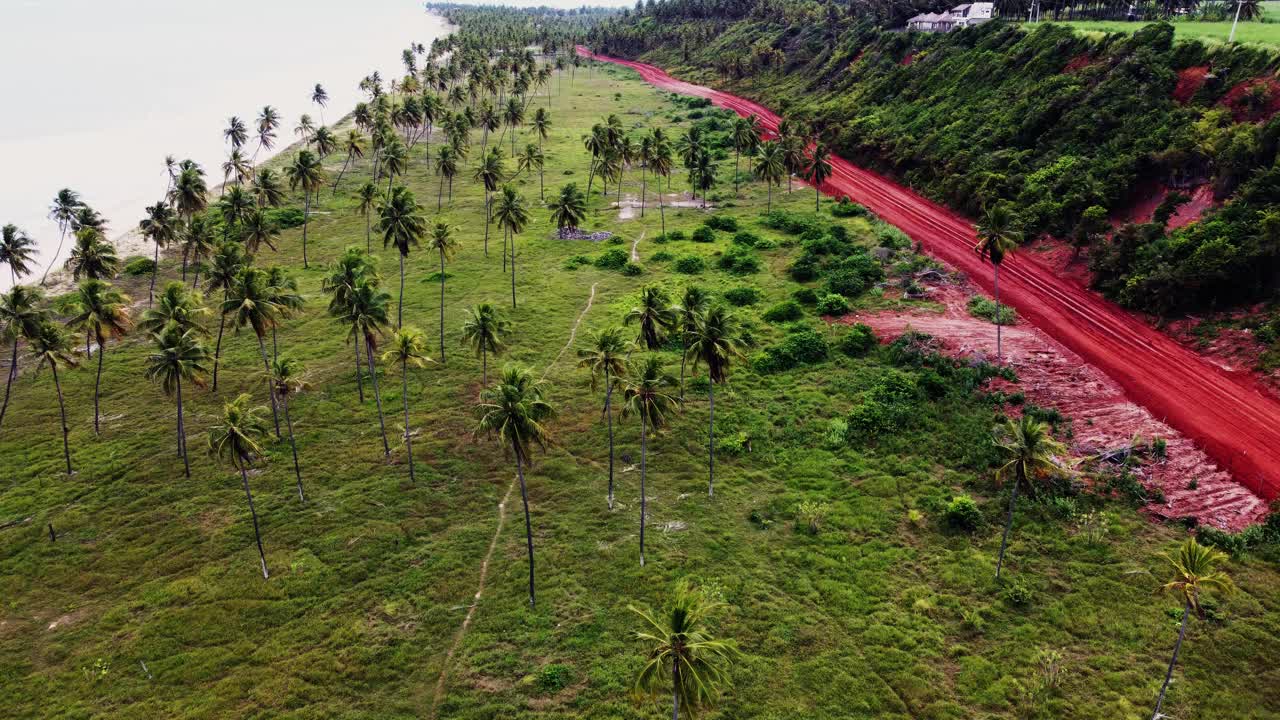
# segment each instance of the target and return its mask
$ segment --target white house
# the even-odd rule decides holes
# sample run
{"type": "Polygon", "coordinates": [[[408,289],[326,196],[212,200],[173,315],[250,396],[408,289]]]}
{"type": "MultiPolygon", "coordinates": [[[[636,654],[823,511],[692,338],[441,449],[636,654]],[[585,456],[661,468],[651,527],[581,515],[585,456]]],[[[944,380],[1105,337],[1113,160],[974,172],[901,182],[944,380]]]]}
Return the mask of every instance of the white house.
{"type": "Polygon", "coordinates": [[[907,25],[909,29],[925,32],[948,32],[952,30],[980,24],[992,19],[994,3],[990,2],[977,2],[975,3],[962,4],[940,14],[928,13],[917,15],[908,20],[907,25]]]}

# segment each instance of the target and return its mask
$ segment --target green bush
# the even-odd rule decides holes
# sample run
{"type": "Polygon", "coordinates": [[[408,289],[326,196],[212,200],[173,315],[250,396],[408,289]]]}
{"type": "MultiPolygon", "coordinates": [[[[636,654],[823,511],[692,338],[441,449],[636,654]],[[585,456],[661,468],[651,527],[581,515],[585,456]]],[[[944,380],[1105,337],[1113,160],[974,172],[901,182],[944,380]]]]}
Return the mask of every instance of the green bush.
{"type": "Polygon", "coordinates": [[[852,357],[861,357],[870,352],[877,345],[877,340],[872,328],[864,324],[859,323],[852,326],[849,332],[842,337],[837,347],[843,353],[852,357]]]}
{"type": "Polygon", "coordinates": [[[1005,586],[1001,594],[1004,601],[1014,607],[1026,607],[1030,605],[1035,595],[1029,585],[1019,578],[1015,578],[1005,586]]]}
{"type": "Polygon", "coordinates": [[[711,243],[715,241],[716,237],[715,233],[711,228],[704,225],[696,229],[692,234],[691,238],[694,242],[703,243],[711,243]]]}
{"type": "Polygon", "coordinates": [[[597,268],[604,269],[619,270],[625,266],[629,261],[629,253],[625,250],[621,248],[610,248],[595,259],[594,264],[597,268]]]}
{"type": "Polygon", "coordinates": [[[870,214],[867,208],[857,203],[852,202],[848,197],[841,197],[836,203],[830,206],[830,211],[833,216],[842,218],[857,217],[864,217],[870,214]]]}
{"type": "Polygon", "coordinates": [[[759,372],[765,373],[791,369],[800,365],[816,363],[826,359],[828,354],[828,344],[821,333],[807,328],[803,328],[788,333],[782,342],[777,345],[767,348],[753,359],[753,367],[759,372]]]}
{"type": "Polygon", "coordinates": [[[850,433],[863,437],[870,438],[904,429],[914,420],[921,393],[915,379],[909,374],[894,370],[889,370],[880,376],[866,393],[861,403],[854,408],[849,417],[850,433]]]}
{"type": "Polygon", "coordinates": [[[961,494],[953,498],[947,506],[943,514],[944,521],[948,528],[962,532],[973,533],[983,526],[985,522],[981,511],[976,502],[970,496],[961,494]]]}
{"type": "Polygon", "coordinates": [[[807,282],[816,279],[819,275],[821,271],[821,265],[819,259],[814,255],[807,253],[802,253],[792,264],[788,271],[792,279],[798,282],[807,282]]]}
{"type": "Polygon", "coordinates": [[[884,271],[877,261],[865,252],[858,252],[847,257],[837,263],[825,273],[827,291],[850,298],[856,297],[884,278],[884,271]]]}
{"type": "Polygon", "coordinates": [[[1003,304],[999,308],[999,318],[997,322],[997,309],[994,301],[983,296],[975,295],[968,300],[967,308],[970,315],[998,324],[1007,326],[1016,324],[1016,313],[1013,308],[1003,304]]]}
{"type": "Polygon", "coordinates": [[[792,293],[792,297],[795,301],[805,305],[815,305],[818,301],[818,294],[811,288],[800,288],[792,293]]]}
{"type": "Polygon", "coordinates": [[[763,313],[763,318],[767,321],[774,323],[788,322],[800,319],[803,315],[803,310],[801,306],[793,300],[786,300],[771,307],[763,313]]]}
{"type": "Polygon", "coordinates": [[[816,306],[816,310],[819,315],[839,317],[849,313],[849,306],[848,302],[842,295],[836,294],[825,294],[818,302],[816,306]]]}
{"type": "Polygon", "coordinates": [[[643,273],[643,267],[637,263],[631,262],[627,262],[622,268],[622,274],[629,277],[637,276],[643,273]]]}
{"type": "Polygon", "coordinates": [[[738,225],[737,221],[733,216],[727,215],[713,215],[704,222],[705,226],[714,230],[730,232],[734,232],[738,230],[738,225]]]}
{"type": "Polygon", "coordinates": [[[667,262],[674,259],[674,255],[664,250],[656,253],[651,256],[651,260],[655,262],[667,262]]]}
{"type": "Polygon", "coordinates": [[[552,663],[541,667],[535,675],[535,685],[540,692],[547,693],[553,693],[562,690],[572,682],[573,674],[572,668],[568,665],[552,663]]]}
{"type": "Polygon", "coordinates": [[[303,225],[305,221],[305,215],[302,209],[291,207],[289,208],[275,208],[265,211],[266,219],[278,229],[282,230],[299,227],[303,225]]]}
{"type": "Polygon", "coordinates": [[[688,240],[686,233],[681,230],[673,230],[663,234],[659,235],[653,240],[659,244],[664,244],[668,242],[676,242],[688,240]]]}
{"type": "Polygon", "coordinates": [[[153,259],[141,256],[131,256],[126,259],[122,272],[126,275],[133,277],[149,275],[154,271],[156,266],[153,259]]]}
{"type": "Polygon", "coordinates": [[[758,235],[749,231],[742,231],[735,233],[732,239],[732,243],[750,248],[754,248],[761,239],[758,235]]]}
{"type": "Polygon", "coordinates": [[[743,275],[758,272],[762,266],[759,259],[751,249],[741,246],[733,245],[719,257],[717,264],[719,268],[736,275],[743,275]]]}
{"type": "Polygon", "coordinates": [[[693,255],[685,255],[676,260],[672,268],[677,272],[685,274],[698,274],[704,271],[706,266],[705,262],[702,257],[693,255]]]}
{"type": "Polygon", "coordinates": [[[904,250],[910,248],[912,243],[909,237],[901,230],[894,226],[883,223],[879,223],[876,228],[876,237],[878,246],[888,248],[895,250],[904,250]]]}
{"type": "Polygon", "coordinates": [[[587,256],[579,254],[569,257],[564,263],[564,268],[567,270],[575,270],[579,267],[592,264],[592,260],[587,256]]]}
{"type": "Polygon", "coordinates": [[[724,297],[726,301],[735,306],[739,307],[752,305],[756,303],[761,299],[762,295],[761,291],[755,287],[741,286],[729,290],[724,292],[724,297]]]}

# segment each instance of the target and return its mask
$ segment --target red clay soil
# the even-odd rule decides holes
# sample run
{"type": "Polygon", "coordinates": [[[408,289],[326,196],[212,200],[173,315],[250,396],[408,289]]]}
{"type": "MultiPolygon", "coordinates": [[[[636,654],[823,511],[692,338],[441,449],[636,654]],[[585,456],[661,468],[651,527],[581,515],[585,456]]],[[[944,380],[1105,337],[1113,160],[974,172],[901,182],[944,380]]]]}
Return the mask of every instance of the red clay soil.
{"type": "Polygon", "coordinates": [[[1178,80],[1172,95],[1173,99],[1180,104],[1186,105],[1190,101],[1203,85],[1209,70],[1209,66],[1193,66],[1179,71],[1178,80]]]}
{"type": "Polygon", "coordinates": [[[1280,83],[1272,77],[1258,78],[1238,84],[1229,91],[1219,103],[1231,110],[1235,122],[1264,122],[1280,111],[1280,83]],[[1252,108],[1247,101],[1246,95],[1256,86],[1267,86],[1268,97],[1266,105],[1260,108],[1252,108]]]}
{"type": "MultiPolygon", "coordinates": [[[[1112,225],[1118,227],[1126,223],[1146,223],[1151,221],[1155,211],[1171,191],[1164,184],[1149,183],[1140,187],[1132,203],[1115,213],[1109,218],[1112,225]]],[[[1186,226],[1200,219],[1204,212],[1216,205],[1211,185],[1206,183],[1195,187],[1189,191],[1182,191],[1192,199],[1178,207],[1175,213],[1169,220],[1166,227],[1171,230],[1186,226]]]]}
{"type": "Polygon", "coordinates": [[[910,52],[901,59],[899,64],[903,66],[909,66],[913,63],[916,56],[916,52],[910,52]]]}
{"type": "MultiPolygon", "coordinates": [[[[992,388],[1023,392],[1029,402],[1059,411],[1073,420],[1070,447],[1074,456],[1084,458],[1130,446],[1136,436],[1148,441],[1160,437],[1167,441],[1166,459],[1141,466],[1137,471],[1144,485],[1162,490],[1167,501],[1148,506],[1147,510],[1160,518],[1196,517],[1200,523],[1235,532],[1261,520],[1268,511],[1266,502],[1237,483],[1189,439],[1153,417],[1147,410],[1131,401],[1115,382],[1034,327],[1022,323],[1003,329],[1004,362],[1015,369],[1019,379],[1018,384],[992,388]],[[1197,483],[1194,490],[1187,489],[1190,481],[1197,483]]],[[[974,291],[965,284],[932,286],[929,299],[941,303],[945,311],[884,312],[840,318],[841,323],[866,323],[887,343],[909,329],[931,335],[940,342],[942,351],[955,358],[991,360],[995,355],[995,328],[990,322],[969,316],[966,306],[974,291]]]]}
{"type": "Polygon", "coordinates": [[[1062,70],[1062,74],[1069,74],[1087,67],[1092,63],[1091,57],[1087,54],[1081,54],[1072,58],[1062,70]]]}
{"type": "MultiPolygon", "coordinates": [[[[1041,264],[1014,258],[1002,265],[1001,297],[1028,321],[1116,382],[1136,403],[1204,448],[1208,455],[1233,474],[1238,481],[1270,501],[1280,495],[1280,402],[1263,392],[1252,377],[1231,375],[1127,312],[1041,264]]],[[[847,195],[908,234],[930,254],[974,279],[985,291],[991,287],[991,270],[972,249],[976,240],[973,223],[954,212],[920,196],[893,181],[837,157],[833,159],[834,176],[821,189],[831,196],[847,195]]],[[[664,90],[706,98],[741,115],[756,114],[764,128],[775,132],[779,117],[757,103],[674,78],[652,65],[592,54],[580,45],[579,54],[633,68],[647,81],[664,90]]]]}

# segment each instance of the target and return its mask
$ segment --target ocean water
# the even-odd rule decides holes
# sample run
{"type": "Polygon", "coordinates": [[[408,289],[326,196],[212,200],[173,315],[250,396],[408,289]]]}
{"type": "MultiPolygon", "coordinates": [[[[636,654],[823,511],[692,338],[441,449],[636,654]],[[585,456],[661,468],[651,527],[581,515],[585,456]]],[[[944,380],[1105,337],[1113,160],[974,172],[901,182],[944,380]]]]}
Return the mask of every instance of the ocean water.
{"type": "MultiPolygon", "coordinates": [[[[426,44],[447,32],[445,21],[426,12],[412,0],[0,0],[0,223],[15,223],[39,242],[42,271],[60,241],[56,225],[47,219],[49,203],[60,188],[71,187],[108,219],[112,238],[135,227],[146,207],[162,198],[168,183],[164,157],[192,158],[204,166],[211,186],[221,182],[221,164],[229,150],[221,136],[229,116],[238,115],[250,126],[263,105],[274,105],[283,116],[276,151],[295,140],[293,131],[302,112],[319,122],[322,110],[310,102],[312,87],[321,82],[330,98],[323,120],[335,122],[361,98],[357,82],[375,69],[385,78],[402,76],[401,51],[412,42],[426,44]]],[[[66,257],[69,239],[58,261],[66,257]]]]}

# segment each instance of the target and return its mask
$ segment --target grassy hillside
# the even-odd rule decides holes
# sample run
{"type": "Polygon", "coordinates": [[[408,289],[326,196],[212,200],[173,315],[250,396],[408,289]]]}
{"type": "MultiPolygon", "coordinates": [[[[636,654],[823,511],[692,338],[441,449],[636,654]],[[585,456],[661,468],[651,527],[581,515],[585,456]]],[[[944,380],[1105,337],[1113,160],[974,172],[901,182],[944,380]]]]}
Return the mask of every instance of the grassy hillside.
{"type": "MultiPolygon", "coordinates": [[[[1263,20],[1259,22],[1242,22],[1237,25],[1236,42],[1275,47],[1280,45],[1280,2],[1262,2],[1263,20]]],[[[1198,40],[1208,43],[1225,43],[1231,34],[1232,22],[1179,21],[1172,24],[1179,39],[1198,40]]],[[[1130,32],[1146,24],[1120,21],[1072,21],[1065,24],[1087,32],[1111,33],[1116,32],[1130,32]]]]}
{"type": "MultiPolygon", "coordinates": [[[[194,477],[186,481],[175,452],[173,403],[141,376],[148,346],[135,336],[109,347],[103,381],[104,431],[93,437],[90,369],[65,373],[76,476],[64,476],[50,375],[22,373],[0,439],[0,716],[66,718],[424,718],[435,712],[440,718],[656,717],[667,710],[632,704],[626,695],[645,649],[630,636],[640,623],[627,607],[659,605],[678,578],[691,578],[728,603],[715,628],[744,648],[734,690],[713,718],[1140,718],[1148,715],[1176,633],[1178,601],[1152,595],[1169,573],[1163,558],[1186,533],[1148,522],[1127,503],[1064,487],[1023,503],[1014,528],[1004,588],[992,582],[1005,497],[992,478],[999,399],[971,392],[976,371],[880,349],[856,358],[834,349],[795,370],[758,372],[749,359],[736,364],[730,390],[717,392],[718,481],[714,500],[706,497],[706,382],[695,372],[686,406],[667,432],[650,440],[648,566],[638,566],[638,427],[632,419],[618,422],[618,507],[605,506],[606,436],[600,401],[574,357],[590,332],[618,323],[647,282],[679,290],[692,281],[720,295],[740,286],[758,289],[759,301],[740,309],[761,352],[802,328],[835,346],[850,332],[801,305],[799,321],[768,322],[765,311],[802,288],[786,275],[803,239],[761,223],[766,188],[748,183],[737,200],[730,185],[732,157],[723,153],[714,212],[774,245],[744,253],[759,259],[759,271],[738,275],[716,268],[734,233],[718,232],[713,242],[659,241],[659,213],[625,219],[595,194],[586,227],[616,231],[621,245],[557,240],[541,205],[517,245],[519,308],[511,311],[497,232],[483,253],[483,191],[470,179],[477,146],[444,215],[461,229],[462,249],[447,270],[446,362],[411,372],[409,391],[419,482],[409,484],[403,444],[383,461],[373,400],[359,404],[345,332],[323,312],[322,266],[365,235],[350,184],[322,195],[310,233],[312,270],[302,270],[299,228],[284,234],[276,261],[297,275],[307,306],[279,332],[280,351],[304,361],[312,388],[291,403],[308,503],[296,497],[287,443],[272,443],[253,482],[272,578],[260,577],[244,495],[232,469],[198,453],[225,400],[245,391],[266,402],[253,336],[228,336],[219,392],[191,391],[187,409],[194,477]],[[539,583],[539,606],[527,607],[523,529],[512,467],[498,446],[472,437],[481,365],[458,345],[465,307],[488,300],[516,324],[507,358],[545,378],[559,415],[549,423],[556,441],[529,476],[539,583]],[[896,428],[845,442],[832,423],[874,402],[897,382],[896,428]],[[973,535],[950,527],[945,509],[960,493],[977,498],[984,521],[973,535]],[[639,253],[639,276],[579,263],[614,249],[639,253]],[[796,508],[803,500],[827,505],[820,534],[796,530],[796,508]],[[1106,513],[1108,530],[1099,539],[1080,529],[1088,510],[1106,513]],[[673,270],[686,255],[704,259],[707,269],[690,276],[673,270]],[[475,600],[491,543],[483,594],[475,600]],[[474,621],[458,635],[473,602],[474,621]]],[[[1280,718],[1280,574],[1272,564],[1248,556],[1227,566],[1243,592],[1212,604],[1208,622],[1193,623],[1166,711],[1180,718],[1280,718]]],[[[710,114],[656,93],[624,71],[598,68],[557,79],[546,173],[548,188],[588,179],[581,137],[607,113],[617,113],[627,129],[686,124],[710,114]]],[[[418,249],[409,257],[405,319],[435,338],[438,308],[437,259],[418,249]]],[[[897,243],[893,232],[866,218],[835,219],[823,213],[818,234],[835,224],[859,247],[897,243]]],[[[414,149],[406,183],[433,210],[438,180],[427,172],[421,144],[414,149]]],[[[400,428],[400,372],[384,366],[381,383],[389,430],[400,428]]],[[[710,214],[690,208],[667,210],[667,229],[692,233],[710,214]]],[[[890,279],[928,263],[901,246],[884,267],[890,279]]],[[[802,218],[814,205],[810,189],[773,199],[802,218]]],[[[396,294],[396,257],[382,251],[383,285],[396,294]]],[[[898,303],[874,291],[854,300],[862,308],[898,303]]],[[[537,179],[522,175],[515,183],[530,200],[537,198],[537,179]]],[[[678,350],[661,352],[669,371],[678,372],[678,350]]],[[[638,193],[639,173],[630,171],[624,194],[638,193]]]]}

